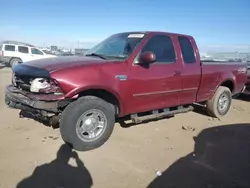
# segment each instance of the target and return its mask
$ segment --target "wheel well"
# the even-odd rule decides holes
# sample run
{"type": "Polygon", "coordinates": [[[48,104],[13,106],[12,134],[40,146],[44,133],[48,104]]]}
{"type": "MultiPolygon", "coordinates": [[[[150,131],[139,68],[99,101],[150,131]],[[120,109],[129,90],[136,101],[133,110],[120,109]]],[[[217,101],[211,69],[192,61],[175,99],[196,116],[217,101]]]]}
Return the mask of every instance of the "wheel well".
{"type": "Polygon", "coordinates": [[[84,91],[78,94],[80,95],[77,97],[88,96],[95,96],[104,100],[109,103],[114,105],[116,111],[116,115],[119,115],[120,113],[120,105],[118,99],[117,100],[116,96],[109,92],[105,90],[101,89],[92,89],[84,91]]]}
{"type": "Polygon", "coordinates": [[[228,81],[224,81],[221,85],[222,86],[229,88],[232,93],[233,93],[234,89],[234,83],[230,80],[226,80],[228,81]]]}
{"type": "Polygon", "coordinates": [[[13,57],[9,60],[9,64],[13,59],[20,59],[22,62],[22,59],[18,57],[13,57]]]}

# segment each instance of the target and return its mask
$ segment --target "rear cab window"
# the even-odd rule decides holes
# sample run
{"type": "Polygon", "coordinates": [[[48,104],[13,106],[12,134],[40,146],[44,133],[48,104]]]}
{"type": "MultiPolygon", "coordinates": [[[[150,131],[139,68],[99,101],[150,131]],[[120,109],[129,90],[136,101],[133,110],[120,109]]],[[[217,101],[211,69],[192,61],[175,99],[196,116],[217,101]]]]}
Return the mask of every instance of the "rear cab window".
{"type": "Polygon", "coordinates": [[[7,51],[13,51],[14,53],[15,49],[15,45],[5,45],[5,46],[4,50],[7,51]]]}
{"type": "Polygon", "coordinates": [[[29,51],[28,47],[22,46],[18,46],[18,52],[28,54],[29,52],[29,51]]]}
{"type": "Polygon", "coordinates": [[[188,64],[191,64],[196,62],[196,60],[194,50],[191,42],[189,38],[183,36],[179,36],[178,39],[180,45],[183,58],[183,61],[188,64]]]}

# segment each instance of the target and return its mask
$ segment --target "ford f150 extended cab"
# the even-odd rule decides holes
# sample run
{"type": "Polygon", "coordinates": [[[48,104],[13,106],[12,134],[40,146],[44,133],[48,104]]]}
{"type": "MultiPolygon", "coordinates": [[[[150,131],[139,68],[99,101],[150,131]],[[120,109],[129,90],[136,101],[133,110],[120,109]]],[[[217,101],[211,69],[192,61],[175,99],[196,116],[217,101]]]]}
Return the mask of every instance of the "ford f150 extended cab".
{"type": "Polygon", "coordinates": [[[130,117],[136,124],[146,119],[157,118],[193,110],[192,104],[197,103],[203,103],[209,115],[219,117],[226,115],[231,105],[232,95],[242,92],[245,86],[246,78],[246,63],[204,62],[200,61],[200,56],[194,38],[187,35],[159,32],[126,32],[112,35],[91,49],[82,57],[60,57],[31,61],[13,67],[12,85],[7,86],[5,96],[5,103],[11,107],[28,111],[34,113],[43,119],[51,119],[58,120],[63,140],[77,150],[83,151],[99,147],[107,141],[111,134],[116,120],[122,117],[130,117]]]}

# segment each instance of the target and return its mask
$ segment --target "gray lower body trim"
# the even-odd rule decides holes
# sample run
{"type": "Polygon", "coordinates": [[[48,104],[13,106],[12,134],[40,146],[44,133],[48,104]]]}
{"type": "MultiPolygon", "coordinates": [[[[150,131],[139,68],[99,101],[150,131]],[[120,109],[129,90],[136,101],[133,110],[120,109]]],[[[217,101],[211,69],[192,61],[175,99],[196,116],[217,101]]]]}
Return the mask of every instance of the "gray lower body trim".
{"type": "Polygon", "coordinates": [[[198,88],[196,87],[192,88],[188,88],[175,90],[171,90],[163,91],[153,92],[143,93],[133,94],[133,97],[147,96],[154,95],[164,94],[173,93],[185,91],[189,91],[198,90],[198,88]]]}

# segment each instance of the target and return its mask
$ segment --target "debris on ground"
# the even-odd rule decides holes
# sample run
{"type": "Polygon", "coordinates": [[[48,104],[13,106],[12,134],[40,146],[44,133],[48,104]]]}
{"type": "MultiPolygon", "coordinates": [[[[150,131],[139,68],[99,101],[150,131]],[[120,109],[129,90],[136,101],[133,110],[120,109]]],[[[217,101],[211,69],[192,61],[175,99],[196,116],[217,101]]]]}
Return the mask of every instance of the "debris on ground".
{"type": "Polygon", "coordinates": [[[182,129],[186,131],[195,131],[197,129],[193,127],[188,125],[189,126],[182,126],[182,129]]]}
{"type": "Polygon", "coordinates": [[[244,109],[239,106],[234,105],[233,108],[234,109],[237,111],[244,112],[242,111],[246,111],[244,109]]]}
{"type": "Polygon", "coordinates": [[[172,150],[174,148],[171,147],[169,148],[165,148],[168,150],[172,150]]]}
{"type": "Polygon", "coordinates": [[[221,121],[219,118],[209,117],[208,120],[211,121],[221,121]]]}
{"type": "Polygon", "coordinates": [[[163,174],[159,171],[156,172],[157,176],[161,176],[163,174]]]}

